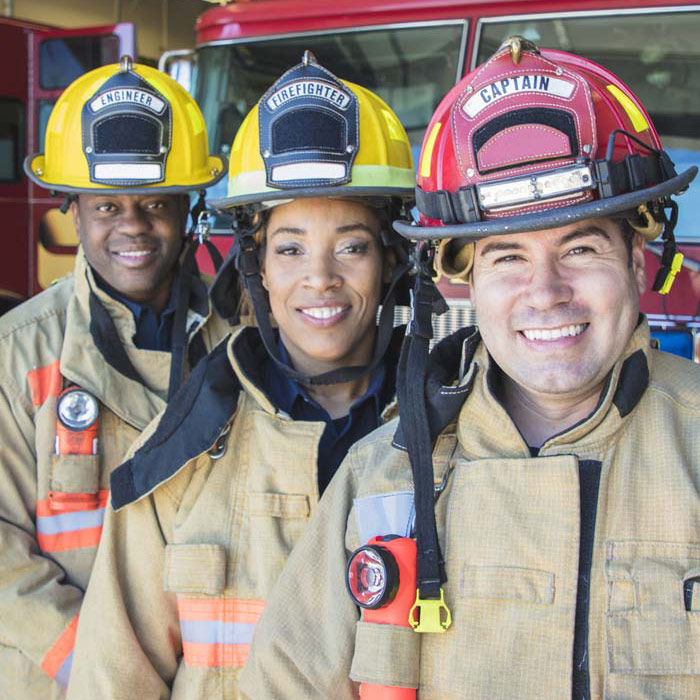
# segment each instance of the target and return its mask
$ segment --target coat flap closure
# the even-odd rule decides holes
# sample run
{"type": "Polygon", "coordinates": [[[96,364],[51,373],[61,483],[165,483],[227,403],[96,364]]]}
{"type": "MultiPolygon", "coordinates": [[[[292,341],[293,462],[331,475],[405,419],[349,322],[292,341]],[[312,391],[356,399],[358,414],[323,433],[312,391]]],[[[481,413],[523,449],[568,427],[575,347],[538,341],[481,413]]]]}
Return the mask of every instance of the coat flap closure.
{"type": "Polygon", "coordinates": [[[265,492],[254,492],[249,494],[250,511],[252,515],[268,516],[282,518],[308,518],[311,510],[308,496],[303,494],[292,494],[265,492]]]}
{"type": "Polygon", "coordinates": [[[193,593],[215,595],[222,593],[226,584],[226,550],[222,545],[210,544],[171,544],[166,546],[164,569],[164,590],[177,593],[193,593]]]}

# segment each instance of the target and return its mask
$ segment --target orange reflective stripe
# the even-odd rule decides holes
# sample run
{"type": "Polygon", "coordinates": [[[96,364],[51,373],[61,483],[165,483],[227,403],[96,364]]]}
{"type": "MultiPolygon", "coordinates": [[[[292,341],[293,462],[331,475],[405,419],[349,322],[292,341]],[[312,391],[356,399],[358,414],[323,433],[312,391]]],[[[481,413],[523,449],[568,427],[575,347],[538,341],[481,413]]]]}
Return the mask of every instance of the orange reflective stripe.
{"type": "Polygon", "coordinates": [[[55,552],[88,547],[96,547],[99,543],[102,530],[102,526],[95,527],[53,534],[45,534],[37,533],[37,541],[42,551],[47,552],[55,552]]]}
{"type": "Polygon", "coordinates": [[[78,622],[78,615],[76,614],[69,624],[61,634],[46,654],[41,664],[41,668],[46,674],[52,678],[56,677],[64,663],[72,653],[75,642],[78,622]]]}
{"type": "Polygon", "coordinates": [[[250,624],[256,624],[266,605],[264,601],[244,599],[222,598],[213,599],[193,598],[178,598],[177,602],[178,612],[181,620],[192,620],[196,621],[219,620],[226,622],[232,622],[250,624]]]}
{"type": "Polygon", "coordinates": [[[109,495],[109,490],[101,490],[96,493],[89,494],[53,493],[49,499],[38,501],[36,508],[36,537],[41,550],[45,552],[56,552],[97,546],[100,540],[106,505],[109,495]]]}
{"type": "Polygon", "coordinates": [[[254,630],[260,616],[265,607],[265,602],[258,600],[223,598],[177,598],[183,650],[183,659],[188,666],[223,667],[242,667],[246,662],[249,652],[254,630]]]}
{"type": "Polygon", "coordinates": [[[36,517],[51,516],[55,515],[57,511],[64,512],[75,512],[92,510],[105,507],[109,497],[109,489],[104,489],[94,493],[65,493],[51,492],[48,499],[37,501],[36,508],[36,517]]]}
{"type": "Polygon", "coordinates": [[[40,406],[50,397],[59,395],[62,389],[62,380],[59,367],[59,361],[57,360],[44,367],[33,369],[27,373],[27,381],[31,392],[33,405],[40,406]]]}
{"type": "Polygon", "coordinates": [[[245,665],[249,654],[250,644],[207,644],[187,642],[183,642],[183,657],[186,664],[190,666],[221,667],[241,667],[245,665]]]}

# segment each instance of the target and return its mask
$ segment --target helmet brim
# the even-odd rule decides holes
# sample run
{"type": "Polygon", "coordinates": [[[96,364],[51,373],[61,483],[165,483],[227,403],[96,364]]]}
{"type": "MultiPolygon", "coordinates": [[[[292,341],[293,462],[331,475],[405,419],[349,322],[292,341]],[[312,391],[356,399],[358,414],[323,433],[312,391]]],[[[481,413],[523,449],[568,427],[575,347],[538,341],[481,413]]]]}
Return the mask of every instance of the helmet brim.
{"type": "Polygon", "coordinates": [[[415,188],[385,187],[318,186],[266,192],[254,195],[247,194],[213,200],[209,203],[215,209],[225,211],[239,206],[261,204],[282,200],[289,200],[303,198],[328,197],[337,198],[366,197],[396,197],[406,200],[412,200],[415,196],[415,188]]]}
{"type": "Polygon", "coordinates": [[[699,167],[693,166],[678,175],[654,186],[609,198],[591,201],[573,206],[558,208],[517,216],[469,223],[438,226],[422,226],[406,221],[395,221],[392,226],[401,235],[411,240],[437,240],[445,238],[457,238],[475,241],[491,235],[530,232],[555,228],[588,218],[620,216],[626,213],[633,214],[639,205],[684,191],[697,174],[699,167]]]}
{"type": "Polygon", "coordinates": [[[102,185],[84,186],[71,186],[60,183],[54,183],[43,179],[35,173],[37,169],[44,170],[45,154],[31,154],[26,157],[23,164],[24,172],[34,183],[43,188],[53,191],[66,194],[114,194],[137,195],[162,194],[180,194],[207,188],[219,182],[227,173],[228,162],[224,156],[209,156],[208,165],[210,171],[217,169],[217,175],[206,181],[176,185],[161,186],[157,183],[152,185],[112,187],[102,185]]]}

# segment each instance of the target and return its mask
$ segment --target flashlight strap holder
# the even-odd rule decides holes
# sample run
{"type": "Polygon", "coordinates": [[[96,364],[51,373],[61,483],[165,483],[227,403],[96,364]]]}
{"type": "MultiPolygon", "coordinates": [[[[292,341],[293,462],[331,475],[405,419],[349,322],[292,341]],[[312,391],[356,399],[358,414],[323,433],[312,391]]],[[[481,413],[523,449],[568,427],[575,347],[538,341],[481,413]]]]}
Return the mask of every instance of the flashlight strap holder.
{"type": "Polygon", "coordinates": [[[432,457],[432,443],[426,408],[426,385],[429,344],[432,337],[432,314],[435,309],[438,314],[445,310],[446,304],[432,280],[434,247],[423,244],[417,248],[417,271],[412,297],[412,317],[400,357],[397,382],[399,410],[414,480],[415,534],[417,549],[417,596],[409,618],[412,627],[419,632],[444,632],[452,622],[449,610],[445,604],[442,584],[447,580],[438,538],[434,509],[434,475],[432,457]]]}

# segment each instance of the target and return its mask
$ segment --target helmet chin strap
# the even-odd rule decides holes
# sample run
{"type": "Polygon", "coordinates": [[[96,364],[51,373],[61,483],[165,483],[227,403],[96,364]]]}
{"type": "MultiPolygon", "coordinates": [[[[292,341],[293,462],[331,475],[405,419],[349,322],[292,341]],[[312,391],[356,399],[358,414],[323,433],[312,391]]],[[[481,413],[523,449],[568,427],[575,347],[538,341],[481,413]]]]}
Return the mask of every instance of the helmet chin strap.
{"type": "Polygon", "coordinates": [[[304,385],[325,385],[343,383],[353,381],[373,371],[383,359],[392,337],[395,305],[395,289],[398,282],[410,269],[410,262],[401,260],[393,270],[392,277],[382,303],[372,359],[368,365],[344,367],[313,376],[296,371],[283,362],[279,356],[273,328],[270,322],[270,308],[262,282],[258,254],[258,247],[254,237],[262,225],[261,219],[248,228],[239,230],[235,233],[237,241],[236,266],[252,303],[258,328],[266,351],[280,371],[287,377],[304,385]]]}

